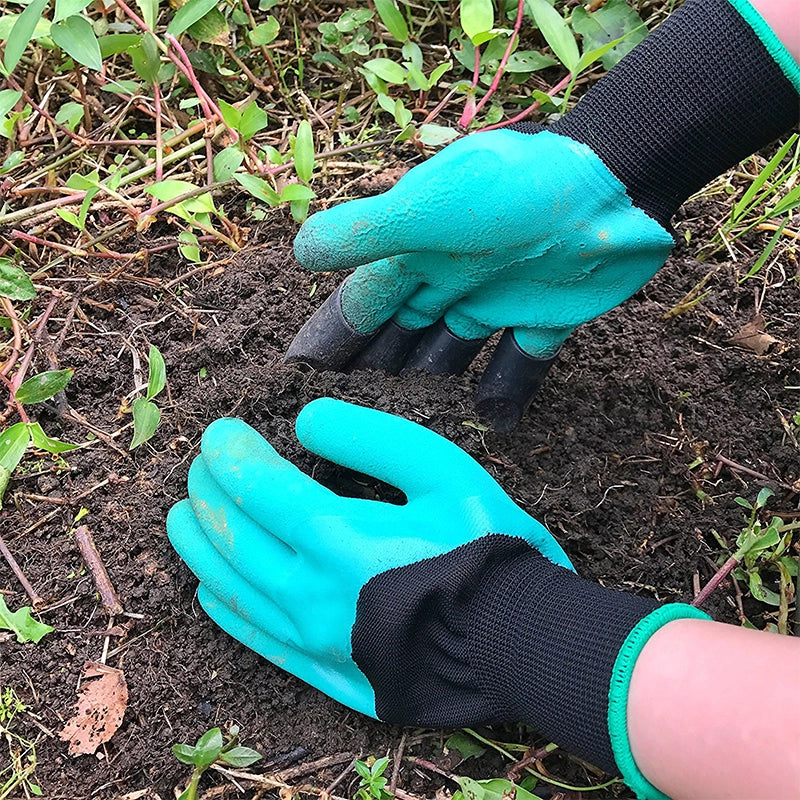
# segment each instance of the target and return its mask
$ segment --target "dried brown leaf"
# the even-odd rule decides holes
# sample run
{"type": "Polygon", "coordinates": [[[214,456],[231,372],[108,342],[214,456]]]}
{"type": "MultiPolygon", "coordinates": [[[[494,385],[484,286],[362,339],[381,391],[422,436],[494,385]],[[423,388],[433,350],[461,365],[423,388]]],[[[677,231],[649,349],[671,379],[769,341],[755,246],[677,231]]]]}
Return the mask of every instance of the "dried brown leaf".
{"type": "Polygon", "coordinates": [[[66,724],[60,735],[61,739],[69,742],[68,750],[71,755],[88,754],[94,753],[100,745],[109,740],[120,726],[127,706],[128,694],[124,673],[120,670],[95,662],[85,662],[75,715],[66,724]]]}
{"type": "Polygon", "coordinates": [[[765,320],[761,314],[756,314],[750,321],[743,326],[734,336],[729,339],[730,343],[751,350],[757,354],[762,355],[778,340],[774,337],[765,332],[765,320]]]}

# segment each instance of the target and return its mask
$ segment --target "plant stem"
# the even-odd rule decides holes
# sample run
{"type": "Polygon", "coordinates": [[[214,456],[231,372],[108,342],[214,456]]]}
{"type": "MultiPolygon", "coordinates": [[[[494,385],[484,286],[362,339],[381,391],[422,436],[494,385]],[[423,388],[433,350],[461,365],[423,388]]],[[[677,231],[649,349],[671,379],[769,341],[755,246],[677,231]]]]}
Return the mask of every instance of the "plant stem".
{"type": "MultiPolygon", "coordinates": [[[[483,132],[506,127],[511,124],[521,121],[528,116],[542,104],[537,100],[521,112],[509,119],[480,129],[476,132],[483,132]]],[[[569,73],[548,92],[549,95],[554,95],[570,83],[572,77],[569,73]]]]}
{"type": "Polygon", "coordinates": [[[733,570],[741,561],[735,555],[731,555],[724,563],[701,590],[694,599],[691,605],[695,607],[699,607],[705,603],[708,598],[717,587],[733,570]]]}

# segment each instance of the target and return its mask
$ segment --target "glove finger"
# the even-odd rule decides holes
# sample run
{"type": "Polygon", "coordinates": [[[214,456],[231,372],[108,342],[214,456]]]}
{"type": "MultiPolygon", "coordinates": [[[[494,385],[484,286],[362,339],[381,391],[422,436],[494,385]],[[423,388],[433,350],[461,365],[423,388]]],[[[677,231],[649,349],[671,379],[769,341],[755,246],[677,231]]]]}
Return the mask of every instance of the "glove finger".
{"type": "MultiPolygon", "coordinates": [[[[242,575],[233,568],[207,537],[189,502],[183,500],[171,509],[168,518],[168,535],[172,546],[203,586],[237,610],[239,617],[270,632],[272,636],[283,642],[295,642],[299,639],[297,630],[276,602],[266,593],[258,590],[242,575]]],[[[268,585],[268,580],[265,576],[263,585],[268,585]]]]}
{"type": "Polygon", "coordinates": [[[201,458],[213,481],[254,520],[275,537],[292,547],[295,538],[313,513],[339,513],[343,499],[311,478],[277,453],[262,436],[241,420],[223,419],[210,424],[203,436],[201,458]]]}
{"type": "Polygon", "coordinates": [[[276,639],[268,633],[244,620],[223,601],[201,585],[198,591],[198,598],[203,609],[226,632],[274,664],[343,704],[372,718],[376,718],[374,692],[366,678],[349,658],[344,660],[331,653],[331,661],[326,661],[310,656],[301,649],[292,647],[276,639]]]}
{"type": "Polygon", "coordinates": [[[469,492],[477,493],[488,477],[481,467],[462,450],[441,436],[417,424],[393,415],[330,398],[321,398],[306,405],[297,418],[296,427],[298,439],[307,449],[331,461],[382,480],[400,489],[409,499],[449,488],[461,480],[470,481],[469,492]]]}
{"type": "MultiPolygon", "coordinates": [[[[540,358],[525,351],[517,339],[518,331],[505,330],[481,378],[474,400],[475,407],[481,419],[500,432],[509,432],[518,425],[557,357],[557,352],[540,358]]],[[[543,341],[541,337],[536,342],[543,341]]]]}
{"type": "Polygon", "coordinates": [[[486,342],[485,338],[468,339],[458,336],[451,331],[444,319],[440,319],[436,324],[427,329],[425,334],[406,362],[405,367],[411,369],[418,369],[435,374],[448,374],[457,375],[464,372],[486,342]]]}

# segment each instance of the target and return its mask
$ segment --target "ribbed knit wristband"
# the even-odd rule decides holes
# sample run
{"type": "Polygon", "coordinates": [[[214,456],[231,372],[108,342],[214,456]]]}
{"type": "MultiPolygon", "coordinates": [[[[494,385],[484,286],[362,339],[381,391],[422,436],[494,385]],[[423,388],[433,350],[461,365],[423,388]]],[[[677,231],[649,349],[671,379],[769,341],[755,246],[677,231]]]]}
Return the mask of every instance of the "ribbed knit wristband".
{"type": "MultiPolygon", "coordinates": [[[[800,118],[800,68],[748,0],[687,0],[597,83],[571,111],[547,129],[588,145],[626,188],[635,205],[668,229],[669,220],[681,204],[709,181],[790,129],[800,118]]],[[[542,128],[531,123],[511,127],[534,134],[542,128]]]]}
{"type": "MultiPolygon", "coordinates": [[[[616,715],[613,739],[609,732],[609,693],[613,684],[627,686],[642,636],[629,640],[635,630],[653,632],[670,619],[696,615],[695,610],[678,604],[661,608],[656,602],[604,588],[550,562],[523,539],[501,535],[487,535],[449,553],[375,576],[360,592],[352,638],[353,657],[375,691],[377,717],[399,724],[450,727],[497,722],[524,722],[553,741],[613,774],[620,770],[616,755],[629,753],[626,729],[620,728],[616,715]]],[[[627,701],[627,689],[615,689],[615,716],[627,701]]],[[[638,780],[639,772],[626,763],[626,775],[638,780]]]]}

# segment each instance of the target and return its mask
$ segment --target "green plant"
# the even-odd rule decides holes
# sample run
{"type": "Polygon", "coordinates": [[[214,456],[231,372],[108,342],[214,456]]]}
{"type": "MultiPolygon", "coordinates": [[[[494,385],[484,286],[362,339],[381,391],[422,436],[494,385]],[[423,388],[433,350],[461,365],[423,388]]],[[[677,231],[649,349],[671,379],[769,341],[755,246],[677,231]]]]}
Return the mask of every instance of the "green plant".
{"type": "Polygon", "coordinates": [[[51,626],[40,623],[32,618],[30,606],[22,607],[13,613],[7,607],[4,596],[0,593],[0,629],[12,630],[20,644],[30,641],[37,643],[47,634],[54,630],[51,626]]]}
{"type": "MultiPolygon", "coordinates": [[[[713,532],[718,541],[727,551],[718,558],[720,568],[695,600],[695,605],[700,605],[720,582],[731,572],[736,579],[746,583],[752,596],[758,601],[778,608],[776,631],[787,634],[789,607],[794,597],[793,579],[798,576],[798,557],[791,555],[792,533],[800,527],[800,522],[786,523],[778,516],[771,516],[765,524],[759,517],[773,493],[769,488],[762,488],[753,504],[743,497],[736,497],[735,502],[750,512],[745,526],[737,537],[734,552],[728,551],[723,539],[713,532]],[[770,588],[771,584],[777,586],[777,591],[770,588]]],[[[752,627],[745,619],[745,624],[752,627]]]]}
{"type": "Polygon", "coordinates": [[[6,742],[9,758],[7,767],[0,766],[0,800],[4,800],[13,796],[20,797],[18,791],[21,787],[25,797],[42,796],[42,790],[34,779],[34,773],[38,763],[35,742],[28,740],[12,729],[16,715],[26,711],[26,707],[11,687],[7,686],[0,689],[0,735],[6,742]]]}
{"type": "Polygon", "coordinates": [[[377,759],[370,758],[365,761],[356,761],[353,768],[360,777],[360,781],[355,796],[357,800],[386,800],[395,796],[385,788],[388,782],[384,774],[389,762],[388,756],[377,759]]]}
{"type": "Polygon", "coordinates": [[[457,780],[461,788],[453,794],[452,800],[507,800],[511,798],[518,800],[541,800],[540,796],[529,791],[536,786],[537,780],[531,777],[525,779],[518,785],[506,779],[475,780],[461,775],[457,780]]]}
{"type": "Polygon", "coordinates": [[[136,398],[133,403],[132,408],[134,427],[134,436],[128,449],[132,450],[149,440],[154,434],[160,422],[161,416],[160,410],[152,401],[163,389],[166,384],[166,371],[164,359],[157,347],[150,345],[149,352],[149,373],[145,396],[136,398]]]}
{"type": "Polygon", "coordinates": [[[177,800],[196,800],[199,782],[203,774],[212,764],[219,762],[235,767],[247,767],[261,759],[261,755],[250,748],[238,744],[238,727],[233,725],[225,738],[219,728],[212,728],[201,736],[194,745],[176,744],[172,746],[172,750],[178,761],[194,767],[186,788],[177,800]]]}

